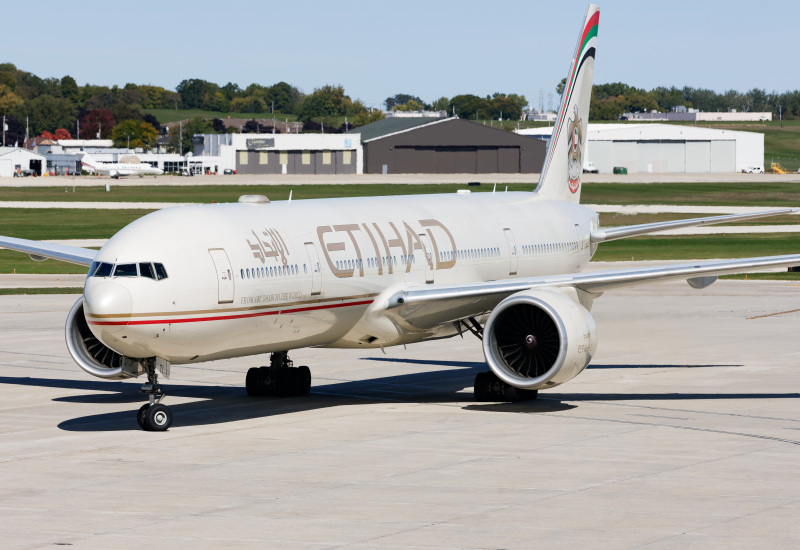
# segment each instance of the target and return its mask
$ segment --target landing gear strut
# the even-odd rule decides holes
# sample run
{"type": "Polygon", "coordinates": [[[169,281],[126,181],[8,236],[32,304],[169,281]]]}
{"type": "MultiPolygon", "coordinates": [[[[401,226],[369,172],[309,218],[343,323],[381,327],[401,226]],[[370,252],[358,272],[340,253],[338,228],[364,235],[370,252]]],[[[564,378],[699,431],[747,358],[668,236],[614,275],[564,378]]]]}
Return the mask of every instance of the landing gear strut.
{"type": "Polygon", "coordinates": [[[479,402],[516,402],[536,399],[538,392],[537,390],[527,390],[514,387],[507,384],[501,380],[491,371],[477,373],[474,384],[474,392],[475,400],[479,402]]]}
{"type": "Polygon", "coordinates": [[[147,431],[165,431],[171,426],[172,420],[172,414],[170,410],[167,406],[160,403],[165,395],[157,379],[158,375],[155,367],[152,363],[148,362],[146,366],[147,372],[147,383],[143,384],[139,391],[148,395],[149,401],[139,409],[137,416],[137,420],[141,428],[147,431]]]}
{"type": "Polygon", "coordinates": [[[294,367],[287,352],[276,352],[271,354],[269,367],[263,366],[249,369],[246,376],[246,391],[250,397],[274,395],[283,397],[305,395],[310,391],[311,381],[310,369],[306,366],[294,367]]]}

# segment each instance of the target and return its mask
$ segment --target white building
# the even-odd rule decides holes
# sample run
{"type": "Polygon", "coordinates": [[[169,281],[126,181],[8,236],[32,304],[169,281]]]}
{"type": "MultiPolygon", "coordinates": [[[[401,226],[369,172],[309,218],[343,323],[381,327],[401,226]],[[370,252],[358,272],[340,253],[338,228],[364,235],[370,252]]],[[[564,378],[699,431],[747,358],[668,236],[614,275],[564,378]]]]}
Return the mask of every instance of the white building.
{"type": "Polygon", "coordinates": [[[17,171],[31,171],[37,175],[41,175],[46,165],[46,159],[45,155],[22,148],[16,147],[0,147],[0,177],[12,177],[17,171]]]}
{"type": "Polygon", "coordinates": [[[363,150],[360,134],[203,134],[193,136],[194,154],[190,162],[200,162],[209,157],[218,158],[219,171],[230,169],[242,174],[363,174],[363,150]]]}
{"type": "MultiPolygon", "coordinates": [[[[612,173],[614,167],[624,167],[630,172],[678,173],[683,172],[692,173],[713,172],[726,173],[739,172],[750,166],[761,166],[764,161],[764,135],[760,133],[712,129],[689,126],[658,124],[589,124],[587,131],[587,150],[583,162],[591,161],[601,173],[612,173]]],[[[537,136],[548,141],[552,132],[552,127],[517,130],[524,135],[537,136]]]]}

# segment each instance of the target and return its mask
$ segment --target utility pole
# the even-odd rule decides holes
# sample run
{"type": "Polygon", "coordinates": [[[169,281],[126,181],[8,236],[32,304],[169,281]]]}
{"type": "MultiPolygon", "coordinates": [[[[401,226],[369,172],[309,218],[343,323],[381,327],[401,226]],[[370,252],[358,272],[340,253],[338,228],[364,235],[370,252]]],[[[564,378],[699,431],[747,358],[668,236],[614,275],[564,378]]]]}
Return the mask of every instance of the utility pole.
{"type": "Polygon", "coordinates": [[[77,132],[76,139],[80,139],[80,119],[76,119],[77,128],[77,132]]]}
{"type": "Polygon", "coordinates": [[[182,122],[179,122],[179,137],[178,154],[182,154],[182,122]]]}
{"type": "MultiPolygon", "coordinates": [[[[784,108],[780,105],[778,106],[779,114],[780,125],[782,128],[782,108],[784,108]]],[[[5,142],[4,143],[5,145],[5,142]]]]}
{"type": "Polygon", "coordinates": [[[2,136],[3,136],[2,140],[3,146],[4,148],[6,145],[6,117],[7,116],[3,115],[3,123],[2,121],[3,126],[2,131],[3,131],[2,136]]]}

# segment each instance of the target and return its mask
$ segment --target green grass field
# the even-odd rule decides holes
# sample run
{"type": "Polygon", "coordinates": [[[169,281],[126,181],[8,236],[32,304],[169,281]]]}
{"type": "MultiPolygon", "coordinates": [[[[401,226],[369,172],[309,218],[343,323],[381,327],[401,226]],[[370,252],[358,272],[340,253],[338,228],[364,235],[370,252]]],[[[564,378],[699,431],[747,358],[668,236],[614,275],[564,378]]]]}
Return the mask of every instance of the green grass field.
{"type": "MultiPolygon", "coordinates": [[[[448,193],[465,188],[465,184],[426,184],[406,185],[368,184],[277,186],[238,185],[234,184],[203,186],[171,186],[166,178],[164,186],[111,186],[111,192],[105,192],[104,185],[70,188],[66,193],[63,187],[24,188],[0,187],[0,198],[9,201],[48,201],[149,202],[235,202],[241,194],[264,193],[273,200],[286,200],[292,190],[294,199],[448,193]]],[[[800,206],[800,185],[796,183],[780,182],[686,183],[642,184],[638,183],[584,183],[581,201],[586,204],[615,204],[620,205],[641,204],[767,206],[785,207],[800,206]]],[[[533,184],[497,184],[498,193],[508,187],[509,191],[531,191],[533,184]]],[[[470,187],[473,192],[492,192],[493,184],[470,187]]]]}
{"type": "Polygon", "coordinates": [[[758,234],[702,235],[672,237],[668,236],[649,236],[618,240],[600,244],[594,257],[596,261],[686,260],[699,259],[738,258],[791,254],[800,253],[800,236],[793,234],[777,233],[775,234],[758,234]]]}
{"type": "Polygon", "coordinates": [[[64,239],[85,239],[108,238],[133,221],[150,212],[149,210],[97,210],[75,209],[1,209],[0,214],[0,235],[37,240],[64,239]]]}
{"type": "Polygon", "coordinates": [[[45,295],[60,294],[76,294],[78,295],[83,294],[83,287],[66,287],[64,288],[0,288],[0,295],[40,295],[47,294],[45,295]]]}

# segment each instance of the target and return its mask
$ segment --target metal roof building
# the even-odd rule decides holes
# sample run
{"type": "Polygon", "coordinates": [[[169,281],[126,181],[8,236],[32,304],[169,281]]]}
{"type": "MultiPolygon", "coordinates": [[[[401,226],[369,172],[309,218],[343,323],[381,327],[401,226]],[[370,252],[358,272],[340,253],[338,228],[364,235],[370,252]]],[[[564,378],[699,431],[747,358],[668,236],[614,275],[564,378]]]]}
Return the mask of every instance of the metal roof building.
{"type": "Polygon", "coordinates": [[[360,133],[364,148],[364,173],[535,173],[541,170],[545,154],[545,146],[542,141],[455,117],[441,119],[392,117],[353,130],[360,133]]]}
{"type": "Polygon", "coordinates": [[[0,147],[0,177],[12,177],[17,170],[30,170],[41,176],[46,164],[46,159],[45,155],[19,147],[0,147]]]}
{"type": "MultiPolygon", "coordinates": [[[[683,172],[692,173],[715,172],[724,173],[739,172],[751,166],[762,166],[764,161],[764,135],[760,133],[714,129],[670,124],[628,124],[589,124],[587,131],[587,149],[584,161],[591,161],[601,173],[611,173],[614,167],[624,167],[630,172],[678,173],[683,172]]],[[[519,130],[519,133],[549,141],[552,127],[519,130]]]]}

